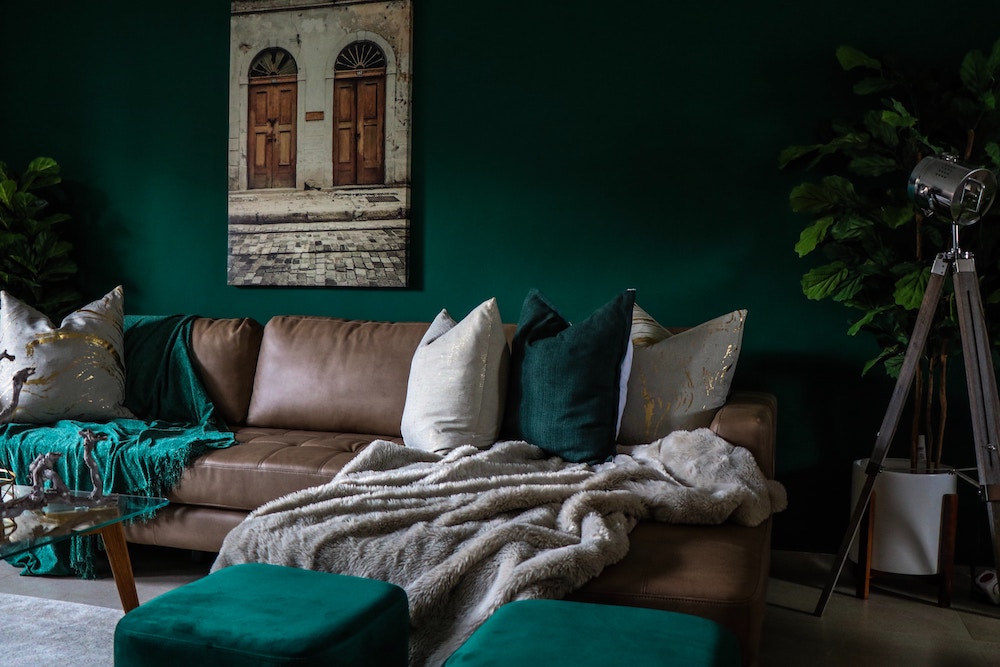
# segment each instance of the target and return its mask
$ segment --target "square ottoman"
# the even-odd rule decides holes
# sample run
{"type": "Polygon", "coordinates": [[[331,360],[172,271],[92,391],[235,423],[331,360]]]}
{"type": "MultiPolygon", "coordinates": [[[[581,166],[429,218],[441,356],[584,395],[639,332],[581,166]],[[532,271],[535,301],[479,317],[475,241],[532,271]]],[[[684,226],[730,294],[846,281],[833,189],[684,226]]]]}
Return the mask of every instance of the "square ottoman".
{"type": "Polygon", "coordinates": [[[299,665],[404,666],[408,663],[409,615],[405,590],[385,582],[269,564],[255,563],[230,566],[159,596],[124,615],[116,627],[114,653],[116,667],[166,667],[210,665],[214,667],[299,665]]]}
{"type": "Polygon", "coordinates": [[[547,667],[625,665],[632,667],[659,665],[674,665],[688,667],[739,667],[741,660],[739,646],[735,636],[716,622],[700,617],[662,610],[554,600],[524,600],[506,604],[487,619],[445,663],[445,667],[543,665],[547,667]]]}

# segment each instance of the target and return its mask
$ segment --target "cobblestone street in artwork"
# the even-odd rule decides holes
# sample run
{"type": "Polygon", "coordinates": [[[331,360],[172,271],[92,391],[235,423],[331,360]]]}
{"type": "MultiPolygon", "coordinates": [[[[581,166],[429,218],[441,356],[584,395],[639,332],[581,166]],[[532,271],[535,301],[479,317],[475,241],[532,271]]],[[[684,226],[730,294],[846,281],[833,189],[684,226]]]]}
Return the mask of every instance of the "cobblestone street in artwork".
{"type": "Polygon", "coordinates": [[[229,247],[228,284],[241,286],[402,287],[408,285],[407,250],[409,239],[408,194],[404,188],[356,189],[326,191],[251,191],[229,194],[229,247]]]}

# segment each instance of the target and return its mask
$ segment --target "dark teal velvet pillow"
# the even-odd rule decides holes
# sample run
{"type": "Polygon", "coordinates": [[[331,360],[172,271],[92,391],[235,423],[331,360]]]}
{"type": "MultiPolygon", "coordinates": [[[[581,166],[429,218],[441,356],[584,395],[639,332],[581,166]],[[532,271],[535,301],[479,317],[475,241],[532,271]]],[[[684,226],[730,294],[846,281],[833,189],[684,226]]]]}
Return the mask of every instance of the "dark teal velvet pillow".
{"type": "Polygon", "coordinates": [[[512,341],[507,402],[504,423],[504,438],[525,440],[566,461],[596,463],[606,460],[615,450],[621,389],[620,378],[622,363],[627,351],[635,293],[633,289],[623,292],[581,322],[572,326],[538,290],[531,290],[525,299],[516,331],[512,341]]]}

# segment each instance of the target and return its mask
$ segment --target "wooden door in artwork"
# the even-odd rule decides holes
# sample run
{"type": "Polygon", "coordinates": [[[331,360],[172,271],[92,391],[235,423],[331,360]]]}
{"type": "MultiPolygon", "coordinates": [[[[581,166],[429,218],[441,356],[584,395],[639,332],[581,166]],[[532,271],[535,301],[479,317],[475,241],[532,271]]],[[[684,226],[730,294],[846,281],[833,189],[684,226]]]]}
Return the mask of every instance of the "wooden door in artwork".
{"type": "Polygon", "coordinates": [[[336,112],[335,116],[334,157],[335,185],[364,184],[378,184],[384,181],[384,79],[372,77],[351,80],[337,80],[335,86],[336,112]]]}
{"type": "Polygon", "coordinates": [[[248,144],[247,148],[248,188],[295,188],[296,168],[297,69],[294,61],[288,53],[281,49],[268,49],[261,53],[251,66],[248,90],[248,144]]]}
{"type": "Polygon", "coordinates": [[[373,42],[361,41],[350,45],[341,52],[335,64],[333,157],[334,156],[334,185],[379,184],[384,182],[385,111],[386,107],[385,93],[386,85],[384,53],[373,42]]]}

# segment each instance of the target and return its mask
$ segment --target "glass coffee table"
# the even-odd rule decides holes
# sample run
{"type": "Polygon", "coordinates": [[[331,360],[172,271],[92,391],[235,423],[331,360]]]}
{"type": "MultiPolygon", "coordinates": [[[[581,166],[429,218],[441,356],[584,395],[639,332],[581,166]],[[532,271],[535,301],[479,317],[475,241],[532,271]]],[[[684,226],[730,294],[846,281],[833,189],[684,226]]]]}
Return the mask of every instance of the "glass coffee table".
{"type": "MultiPolygon", "coordinates": [[[[0,538],[0,558],[17,555],[30,550],[79,536],[97,533],[102,537],[112,572],[123,608],[126,613],[139,605],[123,524],[127,520],[151,516],[159,509],[169,504],[165,498],[114,494],[106,495],[100,505],[94,506],[87,493],[74,493],[68,498],[57,498],[41,509],[28,509],[12,517],[2,517],[2,534],[0,538]]],[[[26,495],[32,490],[30,486],[14,486],[15,497],[26,495]]]]}

